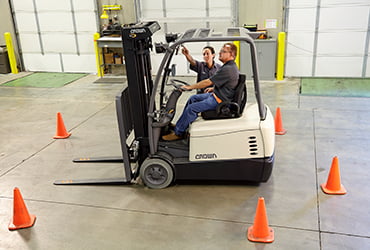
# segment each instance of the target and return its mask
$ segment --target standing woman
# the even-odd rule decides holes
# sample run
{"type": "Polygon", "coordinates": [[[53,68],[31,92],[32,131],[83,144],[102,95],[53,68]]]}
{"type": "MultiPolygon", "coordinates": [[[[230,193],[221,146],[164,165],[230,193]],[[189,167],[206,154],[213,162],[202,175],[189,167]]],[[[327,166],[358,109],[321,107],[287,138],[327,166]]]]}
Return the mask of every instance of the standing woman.
{"type": "MultiPolygon", "coordinates": [[[[222,66],[214,61],[216,55],[213,47],[209,46],[204,47],[202,51],[204,61],[200,62],[196,60],[190,55],[189,50],[185,47],[183,45],[182,51],[190,65],[190,69],[196,72],[197,74],[197,82],[207,79],[214,75],[217,70],[222,66]]],[[[198,88],[197,93],[203,93],[205,89],[199,89],[198,88]]]]}

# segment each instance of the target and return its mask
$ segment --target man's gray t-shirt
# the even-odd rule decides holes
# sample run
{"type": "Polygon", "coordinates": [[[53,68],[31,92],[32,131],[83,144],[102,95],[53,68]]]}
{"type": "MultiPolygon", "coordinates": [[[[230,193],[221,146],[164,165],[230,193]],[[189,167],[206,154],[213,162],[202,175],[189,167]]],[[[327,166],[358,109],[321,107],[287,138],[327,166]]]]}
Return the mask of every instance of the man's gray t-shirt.
{"type": "Polygon", "coordinates": [[[234,60],[231,60],[227,62],[216,72],[216,74],[210,77],[210,79],[214,85],[214,91],[215,95],[223,101],[231,101],[234,97],[235,93],[235,89],[238,83],[239,73],[238,67],[237,66],[234,60]]]}

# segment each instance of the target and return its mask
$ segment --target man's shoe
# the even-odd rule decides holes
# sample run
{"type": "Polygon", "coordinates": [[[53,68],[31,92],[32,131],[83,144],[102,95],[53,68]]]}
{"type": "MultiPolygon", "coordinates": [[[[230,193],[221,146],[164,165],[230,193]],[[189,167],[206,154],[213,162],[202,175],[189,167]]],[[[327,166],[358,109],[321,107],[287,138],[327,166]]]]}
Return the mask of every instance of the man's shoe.
{"type": "Polygon", "coordinates": [[[172,133],[162,136],[162,139],[166,141],[172,141],[181,139],[184,137],[176,135],[174,132],[170,132],[172,133]]]}

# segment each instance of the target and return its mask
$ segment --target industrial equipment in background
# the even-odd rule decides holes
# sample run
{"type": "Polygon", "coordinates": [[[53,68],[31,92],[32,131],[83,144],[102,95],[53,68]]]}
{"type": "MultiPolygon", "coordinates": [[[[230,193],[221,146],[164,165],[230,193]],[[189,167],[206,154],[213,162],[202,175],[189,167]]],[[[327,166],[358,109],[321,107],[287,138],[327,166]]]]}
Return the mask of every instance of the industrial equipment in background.
{"type": "Polygon", "coordinates": [[[104,20],[108,19],[108,22],[103,24],[101,30],[101,36],[120,36],[121,34],[121,24],[118,17],[118,13],[121,9],[121,5],[103,5],[102,7],[103,11],[102,15],[99,17],[104,20]],[[112,10],[114,13],[113,18],[112,15],[112,10]]]}

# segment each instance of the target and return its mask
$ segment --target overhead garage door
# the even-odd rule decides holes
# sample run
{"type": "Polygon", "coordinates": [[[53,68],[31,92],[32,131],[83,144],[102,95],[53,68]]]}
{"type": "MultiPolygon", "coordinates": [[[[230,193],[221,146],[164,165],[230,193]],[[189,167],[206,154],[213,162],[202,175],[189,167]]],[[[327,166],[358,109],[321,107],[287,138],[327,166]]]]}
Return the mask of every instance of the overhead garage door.
{"type": "Polygon", "coordinates": [[[96,8],[95,0],[12,0],[12,4],[20,43],[20,47],[23,58],[25,69],[28,71],[71,72],[96,72],[94,49],[93,44],[93,34],[98,31],[96,8]]]}
{"type": "MultiPolygon", "coordinates": [[[[163,0],[136,0],[136,7],[137,15],[140,21],[145,21],[154,20],[158,21],[162,29],[153,36],[154,42],[165,42],[165,33],[180,33],[192,28],[210,28],[217,32],[222,32],[228,27],[234,27],[237,23],[237,1],[229,0],[191,0],[185,1],[163,0]]],[[[183,55],[179,54],[173,58],[173,62],[177,65],[177,75],[184,75],[193,74],[189,69],[183,55]]],[[[202,60],[201,50],[207,44],[190,44],[186,45],[195,59],[202,60]]],[[[162,57],[153,53],[152,58],[154,73],[160,62],[162,57]]],[[[222,43],[213,44],[217,52],[221,46],[222,43]]]]}
{"type": "Polygon", "coordinates": [[[370,59],[369,55],[370,51],[369,45],[370,35],[370,4],[369,0],[305,0],[299,1],[287,0],[287,53],[286,76],[321,76],[328,77],[332,76],[353,77],[370,77],[370,59]]]}

